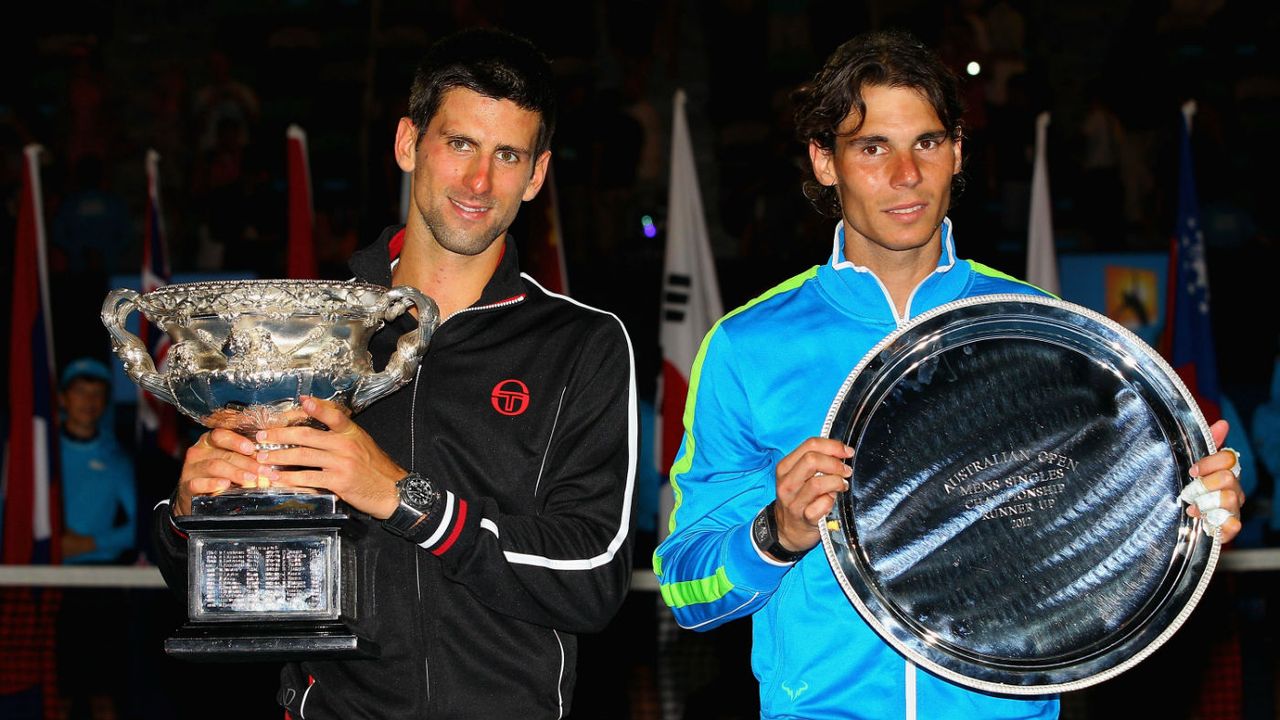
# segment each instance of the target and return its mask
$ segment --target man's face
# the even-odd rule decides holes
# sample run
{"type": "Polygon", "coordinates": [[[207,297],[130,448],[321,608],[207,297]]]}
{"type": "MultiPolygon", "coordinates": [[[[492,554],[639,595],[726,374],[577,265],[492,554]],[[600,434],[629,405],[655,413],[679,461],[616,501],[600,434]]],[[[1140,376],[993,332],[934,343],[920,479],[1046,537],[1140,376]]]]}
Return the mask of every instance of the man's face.
{"type": "Polygon", "coordinates": [[[846,238],[846,254],[861,265],[892,252],[921,249],[940,236],[940,226],[950,204],[951,179],[961,168],[961,142],[951,140],[926,97],[915,89],[881,86],[863,86],[866,117],[856,135],[850,133],[860,120],[855,109],[839,126],[834,149],[829,154],[811,142],[810,155],[816,178],[823,184],[836,187],[841,202],[846,238]]]}
{"type": "Polygon", "coordinates": [[[470,256],[479,254],[504,235],[516,216],[521,202],[534,198],[544,181],[550,151],[533,156],[541,117],[507,100],[492,99],[461,87],[445,91],[437,113],[421,132],[406,118],[401,119],[396,138],[396,161],[405,172],[412,172],[415,212],[410,212],[409,227],[427,230],[439,246],[451,252],[470,256]]]}
{"type": "Polygon", "coordinates": [[[108,397],[108,389],[107,384],[99,380],[81,377],[72,379],[60,394],[61,401],[66,414],[68,426],[77,428],[94,429],[105,411],[108,397]]]}

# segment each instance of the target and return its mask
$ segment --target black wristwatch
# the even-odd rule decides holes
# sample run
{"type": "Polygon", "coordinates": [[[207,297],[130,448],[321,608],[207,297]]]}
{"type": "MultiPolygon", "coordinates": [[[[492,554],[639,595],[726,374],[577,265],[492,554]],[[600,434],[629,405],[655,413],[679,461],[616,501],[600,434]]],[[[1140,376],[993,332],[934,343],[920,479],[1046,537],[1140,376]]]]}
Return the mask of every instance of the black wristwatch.
{"type": "Polygon", "coordinates": [[[778,536],[774,501],[761,510],[753,521],[752,526],[752,535],[757,547],[765,552],[780,562],[793,563],[801,559],[807,554],[808,550],[792,551],[785,548],[781,543],[778,536]]]}
{"type": "Polygon", "coordinates": [[[435,524],[430,521],[439,504],[441,493],[430,480],[416,473],[411,472],[395,484],[400,502],[393,514],[383,521],[383,526],[392,533],[415,542],[425,539],[426,533],[433,529],[435,524]]]}

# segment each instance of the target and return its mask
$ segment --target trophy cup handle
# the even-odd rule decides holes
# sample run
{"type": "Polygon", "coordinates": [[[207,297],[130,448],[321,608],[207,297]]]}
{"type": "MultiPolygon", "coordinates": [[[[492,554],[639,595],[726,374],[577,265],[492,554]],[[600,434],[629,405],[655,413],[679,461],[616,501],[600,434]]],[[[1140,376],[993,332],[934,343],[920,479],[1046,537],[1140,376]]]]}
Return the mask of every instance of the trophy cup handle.
{"type": "Polygon", "coordinates": [[[435,302],[417,289],[409,286],[397,286],[386,293],[387,309],[384,319],[388,321],[408,310],[409,304],[402,300],[409,300],[418,310],[418,329],[405,334],[398,339],[396,350],[389,360],[384,370],[367,378],[356,391],[351,402],[352,413],[358,411],[373,401],[405,383],[413,376],[439,322],[439,311],[435,302]]]}
{"type": "Polygon", "coordinates": [[[163,401],[176,405],[176,398],[164,378],[157,370],[148,350],[137,336],[124,329],[125,319],[131,312],[138,309],[139,292],[129,289],[118,289],[109,293],[102,307],[101,318],[112,339],[113,350],[122,361],[125,371],[133,381],[163,401]]]}

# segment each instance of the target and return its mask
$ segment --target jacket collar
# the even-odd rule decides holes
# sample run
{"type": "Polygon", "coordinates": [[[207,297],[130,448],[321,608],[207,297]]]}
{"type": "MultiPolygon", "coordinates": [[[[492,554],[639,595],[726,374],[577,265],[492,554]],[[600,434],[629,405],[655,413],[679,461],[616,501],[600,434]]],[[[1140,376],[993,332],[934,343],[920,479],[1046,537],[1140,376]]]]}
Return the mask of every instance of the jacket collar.
{"type": "MultiPolygon", "coordinates": [[[[403,246],[405,229],[403,225],[387,227],[376,241],[353,254],[348,263],[357,280],[389,287],[392,281],[392,269],[403,246]]],[[[524,297],[526,288],[520,276],[516,247],[511,234],[507,232],[503,253],[498,266],[482,292],[481,297],[471,307],[481,307],[524,297]]]]}
{"type": "Polygon", "coordinates": [[[966,262],[956,258],[951,221],[945,217],[941,229],[942,248],[936,269],[916,287],[908,300],[905,317],[898,318],[887,289],[869,268],[851,262],[844,255],[845,231],[843,220],[837,225],[834,233],[831,256],[828,262],[819,268],[818,275],[820,286],[833,303],[844,312],[861,320],[898,325],[923,312],[955,299],[963,292],[967,272],[953,272],[957,265],[966,266],[966,262]]]}

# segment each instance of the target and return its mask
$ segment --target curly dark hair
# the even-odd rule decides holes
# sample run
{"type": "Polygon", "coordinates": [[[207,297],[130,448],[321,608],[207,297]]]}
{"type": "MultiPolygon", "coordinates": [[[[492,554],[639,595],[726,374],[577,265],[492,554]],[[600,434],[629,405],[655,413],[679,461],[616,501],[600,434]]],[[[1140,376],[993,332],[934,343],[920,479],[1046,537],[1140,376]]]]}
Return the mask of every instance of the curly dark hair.
{"type": "MultiPolygon", "coordinates": [[[[409,97],[408,116],[418,129],[425,129],[438,110],[446,91],[460,87],[494,99],[509,100],[522,108],[539,114],[540,121],[534,157],[549,149],[556,122],[556,94],[550,64],[544,55],[528,40],[502,30],[486,28],[462,30],[440,40],[430,48],[415,73],[409,97]]],[[[418,142],[424,135],[419,132],[418,142]]]]}
{"type": "MultiPolygon", "coordinates": [[[[900,31],[878,31],[859,35],[841,45],[814,77],[793,92],[794,121],[798,139],[807,146],[811,141],[827,153],[834,150],[838,127],[853,110],[864,117],[866,108],[862,93],[865,86],[903,87],[918,90],[929,102],[953,141],[963,137],[963,105],[957,76],[936,54],[911,35],[900,31]]],[[[823,185],[811,176],[803,185],[804,194],[821,214],[835,218],[842,214],[837,188],[823,185]]],[[[963,175],[957,174],[953,179],[953,199],[963,188],[963,175]]],[[[861,128],[861,121],[853,132],[861,128]]]]}

